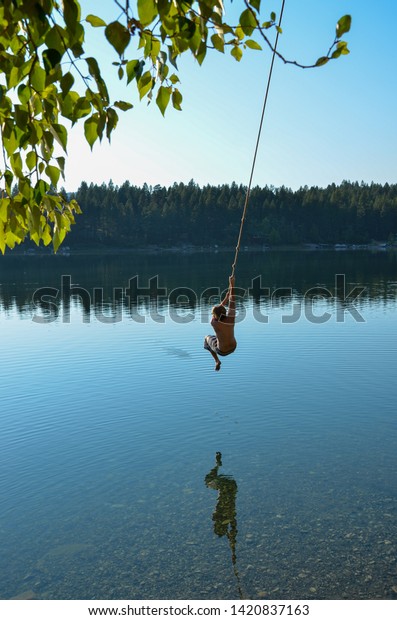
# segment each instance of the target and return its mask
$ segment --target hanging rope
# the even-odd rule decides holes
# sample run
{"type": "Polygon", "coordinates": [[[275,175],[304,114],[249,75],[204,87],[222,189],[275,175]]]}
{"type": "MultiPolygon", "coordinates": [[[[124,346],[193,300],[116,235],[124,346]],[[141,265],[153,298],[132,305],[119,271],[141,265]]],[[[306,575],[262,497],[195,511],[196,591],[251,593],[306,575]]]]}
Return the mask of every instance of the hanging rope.
{"type": "Polygon", "coordinates": [[[236,265],[241,243],[241,239],[250,195],[252,182],[261,135],[263,123],[268,97],[277,47],[279,35],[279,30],[281,27],[282,19],[284,10],[285,0],[283,0],[280,15],[273,53],[269,73],[260,122],[251,170],[249,182],[247,189],[243,211],[234,259],[232,266],[231,276],[234,276],[236,265]]]}

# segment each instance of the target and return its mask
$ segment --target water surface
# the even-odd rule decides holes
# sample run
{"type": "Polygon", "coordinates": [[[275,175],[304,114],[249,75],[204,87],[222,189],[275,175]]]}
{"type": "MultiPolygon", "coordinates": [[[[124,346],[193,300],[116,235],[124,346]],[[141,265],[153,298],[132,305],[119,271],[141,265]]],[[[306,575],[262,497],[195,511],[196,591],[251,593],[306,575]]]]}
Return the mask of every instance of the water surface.
{"type": "Polygon", "coordinates": [[[386,252],[271,252],[240,254],[237,285],[247,291],[258,276],[267,293],[260,297],[247,294],[239,302],[236,354],[223,359],[221,372],[214,373],[212,357],[201,348],[213,299],[208,288],[225,288],[232,257],[224,253],[65,257],[7,256],[0,260],[0,328],[3,357],[2,380],[0,475],[0,532],[2,541],[0,597],[33,596],[40,599],[201,599],[269,598],[286,599],[397,598],[397,429],[395,407],[397,392],[396,254],[386,252]],[[69,304],[57,297],[53,306],[31,302],[35,291],[43,287],[60,290],[62,275],[70,275],[70,283],[87,291],[88,297],[73,295],[69,304]],[[125,289],[136,275],[143,290],[152,278],[168,292],[158,302],[150,291],[131,305],[114,295],[114,288],[125,289]],[[345,274],[345,298],[357,285],[365,289],[352,306],[336,288],[336,274],[345,274]],[[104,306],[94,305],[94,288],[103,288],[104,306]]]}

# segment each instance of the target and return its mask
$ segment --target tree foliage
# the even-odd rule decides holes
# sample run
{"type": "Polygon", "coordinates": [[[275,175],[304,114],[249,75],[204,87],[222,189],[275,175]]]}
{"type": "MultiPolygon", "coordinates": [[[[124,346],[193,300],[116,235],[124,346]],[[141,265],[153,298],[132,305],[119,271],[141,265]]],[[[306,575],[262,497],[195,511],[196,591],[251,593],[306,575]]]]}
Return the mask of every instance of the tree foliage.
{"type": "MultiPolygon", "coordinates": [[[[136,187],[127,181],[118,188],[111,183],[99,185],[82,183],[75,197],[83,211],[78,226],[74,227],[68,239],[69,248],[80,249],[103,246],[132,248],[197,246],[212,247],[220,243],[218,230],[222,230],[222,245],[232,249],[236,244],[246,190],[245,186],[237,184],[201,187],[193,181],[187,184],[176,183],[170,187],[156,186],[136,187]]],[[[296,191],[286,188],[252,187],[242,242],[243,246],[319,244],[369,244],[373,240],[397,243],[397,185],[362,184],[344,181],[341,185],[332,184],[325,188],[303,187],[296,191]]]]}
{"type": "MultiPolygon", "coordinates": [[[[101,28],[116,58],[113,63],[120,79],[136,87],[138,99],[154,100],[163,116],[169,104],[181,111],[182,95],[180,91],[177,61],[182,54],[191,53],[201,65],[209,50],[230,54],[239,62],[245,50],[261,50],[263,45],[273,49],[267,32],[273,28],[281,31],[274,12],[263,22],[260,0],[244,0],[237,26],[224,22],[223,0],[138,0],[132,4],[129,0],[113,0],[119,17],[110,23],[98,15],[82,16],[79,0],[3,0],[0,6],[0,127],[4,162],[0,170],[0,250],[19,244],[28,236],[36,243],[52,244],[56,252],[80,212],[79,203],[58,190],[59,181],[64,178],[65,159],[67,152],[68,126],[83,122],[85,137],[91,148],[97,140],[109,139],[118,122],[118,114],[133,107],[131,102],[112,100],[97,60],[90,50],[86,50],[86,28],[101,28]]],[[[347,43],[341,38],[350,30],[351,18],[347,15],[338,20],[334,39],[327,53],[310,66],[319,66],[348,53],[347,43]]],[[[296,61],[288,60],[277,54],[284,62],[306,67],[296,61]]]]}

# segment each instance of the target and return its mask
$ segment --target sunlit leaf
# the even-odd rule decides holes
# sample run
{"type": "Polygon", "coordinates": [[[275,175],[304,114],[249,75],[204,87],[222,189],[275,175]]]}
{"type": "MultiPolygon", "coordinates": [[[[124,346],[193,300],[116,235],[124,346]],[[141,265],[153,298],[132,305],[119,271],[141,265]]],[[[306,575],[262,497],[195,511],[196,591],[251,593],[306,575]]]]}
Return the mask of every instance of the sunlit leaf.
{"type": "Polygon", "coordinates": [[[246,46],[251,49],[258,50],[262,50],[262,47],[255,41],[251,39],[249,39],[245,41],[246,46]]]}
{"type": "Polygon", "coordinates": [[[224,41],[222,37],[217,34],[215,34],[211,36],[211,40],[213,44],[214,48],[223,53],[224,53],[224,41]]]}
{"type": "Polygon", "coordinates": [[[47,175],[50,179],[53,186],[56,187],[59,180],[60,174],[61,173],[60,169],[55,166],[49,165],[45,168],[45,171],[47,175]]]}
{"type": "Polygon", "coordinates": [[[126,111],[133,108],[133,105],[127,102],[123,101],[116,101],[114,104],[114,106],[124,111],[126,111]]]}
{"type": "Polygon", "coordinates": [[[152,87],[153,85],[153,79],[150,72],[148,71],[147,71],[139,78],[138,83],[138,87],[140,98],[141,99],[147,94],[152,87]]]}
{"type": "Polygon", "coordinates": [[[164,116],[166,108],[167,108],[171,95],[171,89],[172,88],[168,87],[161,86],[158,91],[156,99],[156,103],[160,110],[163,116],[164,116]]]}
{"type": "Polygon", "coordinates": [[[44,50],[43,55],[42,53],[44,66],[47,74],[61,61],[61,54],[55,49],[46,49],[48,50],[44,50]]]}
{"type": "Polygon", "coordinates": [[[249,4],[259,12],[260,10],[260,6],[261,0],[249,0],[249,4]]]}
{"type": "Polygon", "coordinates": [[[142,68],[142,63],[138,60],[132,60],[128,61],[126,66],[127,78],[127,84],[128,84],[134,79],[140,76],[140,75],[142,68]]]}
{"type": "Polygon", "coordinates": [[[253,32],[257,26],[257,23],[253,14],[249,9],[245,9],[240,16],[240,26],[246,36],[251,36],[253,32]]]}
{"type": "Polygon", "coordinates": [[[336,35],[339,39],[340,38],[346,33],[350,31],[352,19],[350,15],[346,15],[339,19],[337,23],[336,28],[336,35]]]}
{"type": "Polygon", "coordinates": [[[97,115],[93,115],[84,122],[84,131],[85,137],[91,149],[98,138],[98,123],[99,119],[97,115]]]}
{"type": "Polygon", "coordinates": [[[5,222],[7,222],[8,218],[10,199],[8,198],[0,198],[0,221],[5,222]]]}
{"type": "Polygon", "coordinates": [[[240,47],[238,46],[234,46],[231,50],[231,55],[238,61],[240,61],[243,55],[243,53],[240,47]]]}
{"type": "Polygon", "coordinates": [[[328,63],[329,59],[329,58],[324,56],[322,57],[321,57],[316,61],[315,66],[322,66],[328,63]]]}
{"type": "Polygon", "coordinates": [[[172,104],[175,109],[179,111],[183,110],[181,106],[182,102],[182,95],[179,91],[178,89],[174,89],[172,93],[172,104]]]}
{"type": "Polygon", "coordinates": [[[80,7],[79,3],[74,0],[64,0],[63,5],[63,11],[65,22],[68,27],[72,33],[75,33],[80,21],[80,7]]]}
{"type": "Polygon", "coordinates": [[[61,80],[60,79],[60,84],[62,91],[62,95],[64,96],[69,92],[72,87],[74,82],[74,78],[72,74],[69,72],[65,74],[64,74],[61,80]]]}
{"type": "Polygon", "coordinates": [[[55,123],[49,127],[51,133],[60,146],[66,151],[67,145],[67,136],[68,136],[66,128],[62,125],[55,123]]]}
{"type": "Polygon", "coordinates": [[[122,56],[124,52],[130,41],[130,34],[128,30],[118,21],[114,21],[107,25],[105,29],[105,35],[110,44],[111,44],[120,56],[122,56]]]}
{"type": "Polygon", "coordinates": [[[107,111],[106,130],[106,134],[108,139],[110,140],[110,137],[112,132],[115,128],[117,125],[119,117],[118,116],[116,112],[113,108],[109,107],[107,111]]]}
{"type": "Polygon", "coordinates": [[[86,21],[92,25],[94,27],[102,27],[106,26],[106,22],[101,18],[97,16],[90,14],[86,17],[86,21]]]}
{"type": "Polygon", "coordinates": [[[149,25],[154,19],[158,13],[156,4],[154,0],[138,0],[137,4],[139,19],[142,25],[145,26],[149,25]]]}
{"type": "Polygon", "coordinates": [[[29,169],[29,170],[33,170],[37,163],[37,155],[35,151],[31,151],[27,154],[26,159],[26,163],[29,169]]]}

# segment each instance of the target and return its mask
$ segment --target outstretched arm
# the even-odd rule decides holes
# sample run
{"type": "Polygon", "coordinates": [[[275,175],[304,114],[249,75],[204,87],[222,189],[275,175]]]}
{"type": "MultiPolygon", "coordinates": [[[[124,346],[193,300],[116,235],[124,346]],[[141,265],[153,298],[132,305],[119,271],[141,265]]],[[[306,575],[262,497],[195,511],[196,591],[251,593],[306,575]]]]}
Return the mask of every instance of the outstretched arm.
{"type": "Polygon", "coordinates": [[[225,305],[230,302],[229,301],[233,292],[233,298],[234,296],[234,284],[235,280],[234,276],[230,276],[229,279],[229,287],[227,292],[224,298],[220,303],[222,304],[220,305],[225,305]]]}

